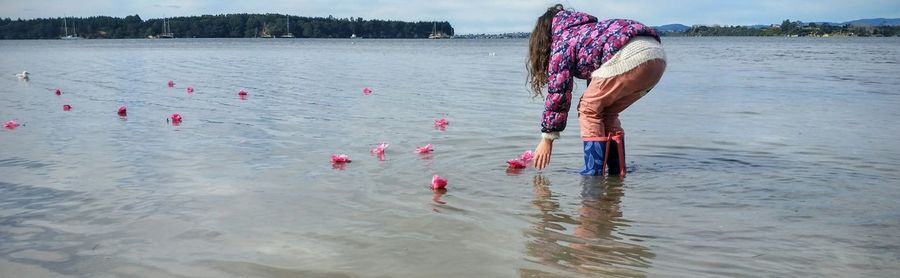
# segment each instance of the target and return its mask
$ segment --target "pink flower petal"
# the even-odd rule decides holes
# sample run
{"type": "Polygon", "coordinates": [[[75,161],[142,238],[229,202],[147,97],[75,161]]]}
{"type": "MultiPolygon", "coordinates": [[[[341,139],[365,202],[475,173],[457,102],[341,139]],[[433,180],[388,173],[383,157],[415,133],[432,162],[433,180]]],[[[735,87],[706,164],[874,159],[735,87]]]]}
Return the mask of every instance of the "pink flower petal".
{"type": "Polygon", "coordinates": [[[527,163],[524,161],[520,159],[512,159],[507,161],[508,165],[509,168],[518,169],[526,168],[527,167],[527,163]]]}
{"type": "Polygon", "coordinates": [[[372,91],[370,88],[366,87],[362,89],[362,91],[364,95],[369,95],[373,92],[372,91]]]}
{"type": "Polygon", "coordinates": [[[177,126],[178,124],[179,126],[182,121],[182,117],[180,114],[176,113],[175,113],[171,115],[171,122],[172,124],[177,126]]]}
{"type": "Polygon", "coordinates": [[[352,162],[348,155],[344,154],[332,154],[331,156],[331,160],[333,164],[339,164],[348,163],[352,162]]]}
{"type": "Polygon", "coordinates": [[[193,93],[194,91],[193,87],[190,86],[186,88],[186,92],[189,93],[193,93]]]}
{"type": "Polygon", "coordinates": [[[175,86],[175,82],[171,80],[169,80],[167,84],[170,88],[175,86]]]}
{"type": "Polygon", "coordinates": [[[433,191],[434,190],[439,189],[444,189],[447,185],[448,182],[447,179],[443,178],[438,175],[434,175],[431,182],[433,191]]]}
{"type": "Polygon", "coordinates": [[[385,150],[389,145],[390,144],[382,143],[381,144],[371,150],[371,153],[378,155],[383,155],[385,151],[385,150]]]}
{"type": "Polygon", "coordinates": [[[55,89],[55,93],[57,96],[61,95],[61,90],[58,88],[55,89]]]}
{"type": "Polygon", "coordinates": [[[63,106],[63,110],[65,111],[69,111],[73,108],[70,105],[66,104],[64,105],[63,106]]]}
{"type": "Polygon", "coordinates": [[[10,129],[14,129],[19,126],[19,125],[16,120],[8,120],[4,125],[5,128],[10,129]]]}
{"type": "Polygon", "coordinates": [[[519,159],[526,162],[531,161],[534,157],[534,155],[532,151],[531,150],[527,150],[521,155],[520,155],[519,159]]]}
{"type": "Polygon", "coordinates": [[[117,114],[121,116],[124,116],[128,113],[127,112],[126,106],[123,105],[119,107],[117,111],[117,114]]]}
{"type": "Polygon", "coordinates": [[[239,96],[246,96],[248,95],[247,91],[246,91],[243,89],[241,89],[238,93],[239,96]]]}
{"type": "Polygon", "coordinates": [[[439,118],[441,119],[436,119],[434,122],[435,127],[444,128],[450,123],[444,118],[439,118]]]}
{"type": "Polygon", "coordinates": [[[428,144],[426,145],[421,147],[417,147],[416,149],[416,153],[422,154],[426,154],[432,152],[433,150],[432,144],[428,144]]]}

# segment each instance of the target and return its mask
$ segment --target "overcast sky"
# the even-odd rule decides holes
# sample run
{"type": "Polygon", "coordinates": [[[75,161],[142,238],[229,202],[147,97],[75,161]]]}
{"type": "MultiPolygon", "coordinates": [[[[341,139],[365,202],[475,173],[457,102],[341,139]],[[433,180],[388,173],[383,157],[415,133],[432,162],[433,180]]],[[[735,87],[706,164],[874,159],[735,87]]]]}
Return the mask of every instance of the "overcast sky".
{"type": "Polygon", "coordinates": [[[670,23],[740,25],[779,23],[785,19],[808,21],[840,22],[864,18],[900,18],[900,0],[764,0],[744,1],[693,0],[671,1],[629,0],[568,0],[556,1],[534,0],[506,0],[412,1],[390,0],[347,1],[307,0],[263,0],[257,1],[201,0],[0,0],[0,17],[23,18],[106,15],[120,17],[137,14],[143,19],[167,16],[182,16],[206,14],[239,13],[284,13],[302,16],[362,17],[366,19],[389,19],[413,21],[424,20],[451,21],[457,34],[530,31],[536,18],[547,7],[555,3],[563,3],[566,7],[590,13],[600,18],[632,18],[650,25],[661,25],[670,23]]]}

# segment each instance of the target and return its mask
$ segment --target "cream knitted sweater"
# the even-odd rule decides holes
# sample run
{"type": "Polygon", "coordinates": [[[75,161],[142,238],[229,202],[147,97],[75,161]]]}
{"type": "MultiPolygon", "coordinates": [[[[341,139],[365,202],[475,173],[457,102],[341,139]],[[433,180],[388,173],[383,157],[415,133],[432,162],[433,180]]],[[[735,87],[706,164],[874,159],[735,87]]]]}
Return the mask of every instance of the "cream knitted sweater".
{"type": "Polygon", "coordinates": [[[666,60],[665,53],[659,42],[652,37],[642,36],[638,36],[633,38],[606,62],[602,64],[599,68],[592,73],[591,78],[607,78],[622,74],[636,67],[645,62],[656,59],[666,60]]]}

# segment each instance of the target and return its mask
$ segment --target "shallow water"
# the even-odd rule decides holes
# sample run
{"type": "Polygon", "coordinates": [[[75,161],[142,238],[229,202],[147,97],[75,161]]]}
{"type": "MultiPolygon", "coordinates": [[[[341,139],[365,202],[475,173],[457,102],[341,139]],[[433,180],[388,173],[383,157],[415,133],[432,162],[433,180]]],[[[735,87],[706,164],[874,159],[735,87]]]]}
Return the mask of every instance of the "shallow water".
{"type": "Polygon", "coordinates": [[[626,179],[583,178],[575,174],[581,158],[575,114],[557,145],[549,171],[507,172],[505,162],[537,143],[542,102],[529,98],[524,82],[525,40],[142,40],[0,41],[0,104],[0,120],[18,119],[22,126],[0,133],[0,277],[231,277],[399,277],[760,276],[900,276],[900,143],[900,89],[900,41],[896,38],[665,38],[670,66],[656,89],[621,115],[627,138],[630,172],[626,179]],[[433,173],[449,178],[449,192],[439,196],[426,189],[433,173]],[[332,153],[348,153],[354,161],[336,170],[328,160],[332,153]],[[390,144],[383,162],[368,151],[382,141],[390,144]],[[413,154],[414,147],[431,143],[436,147],[432,155],[413,154]],[[443,116],[451,122],[445,131],[433,129],[432,121],[443,116]],[[11,74],[25,69],[34,74],[29,82],[18,81],[11,74]],[[185,119],[179,127],[167,124],[166,117],[179,112],[185,119]],[[115,112],[119,104],[128,106],[128,116],[120,119],[115,112]],[[245,101],[236,95],[242,87],[250,93],[245,101]],[[375,93],[364,97],[362,87],[371,87],[375,93]]]}

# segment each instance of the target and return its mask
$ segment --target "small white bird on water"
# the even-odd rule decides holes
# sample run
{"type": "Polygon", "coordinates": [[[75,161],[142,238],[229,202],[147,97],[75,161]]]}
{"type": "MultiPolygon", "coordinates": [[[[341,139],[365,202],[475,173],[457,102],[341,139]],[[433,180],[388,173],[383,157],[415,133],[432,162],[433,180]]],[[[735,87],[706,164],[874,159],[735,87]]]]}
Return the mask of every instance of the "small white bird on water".
{"type": "Polygon", "coordinates": [[[18,73],[14,75],[19,79],[26,80],[30,79],[29,78],[29,72],[25,71],[21,72],[23,73],[18,73]]]}

